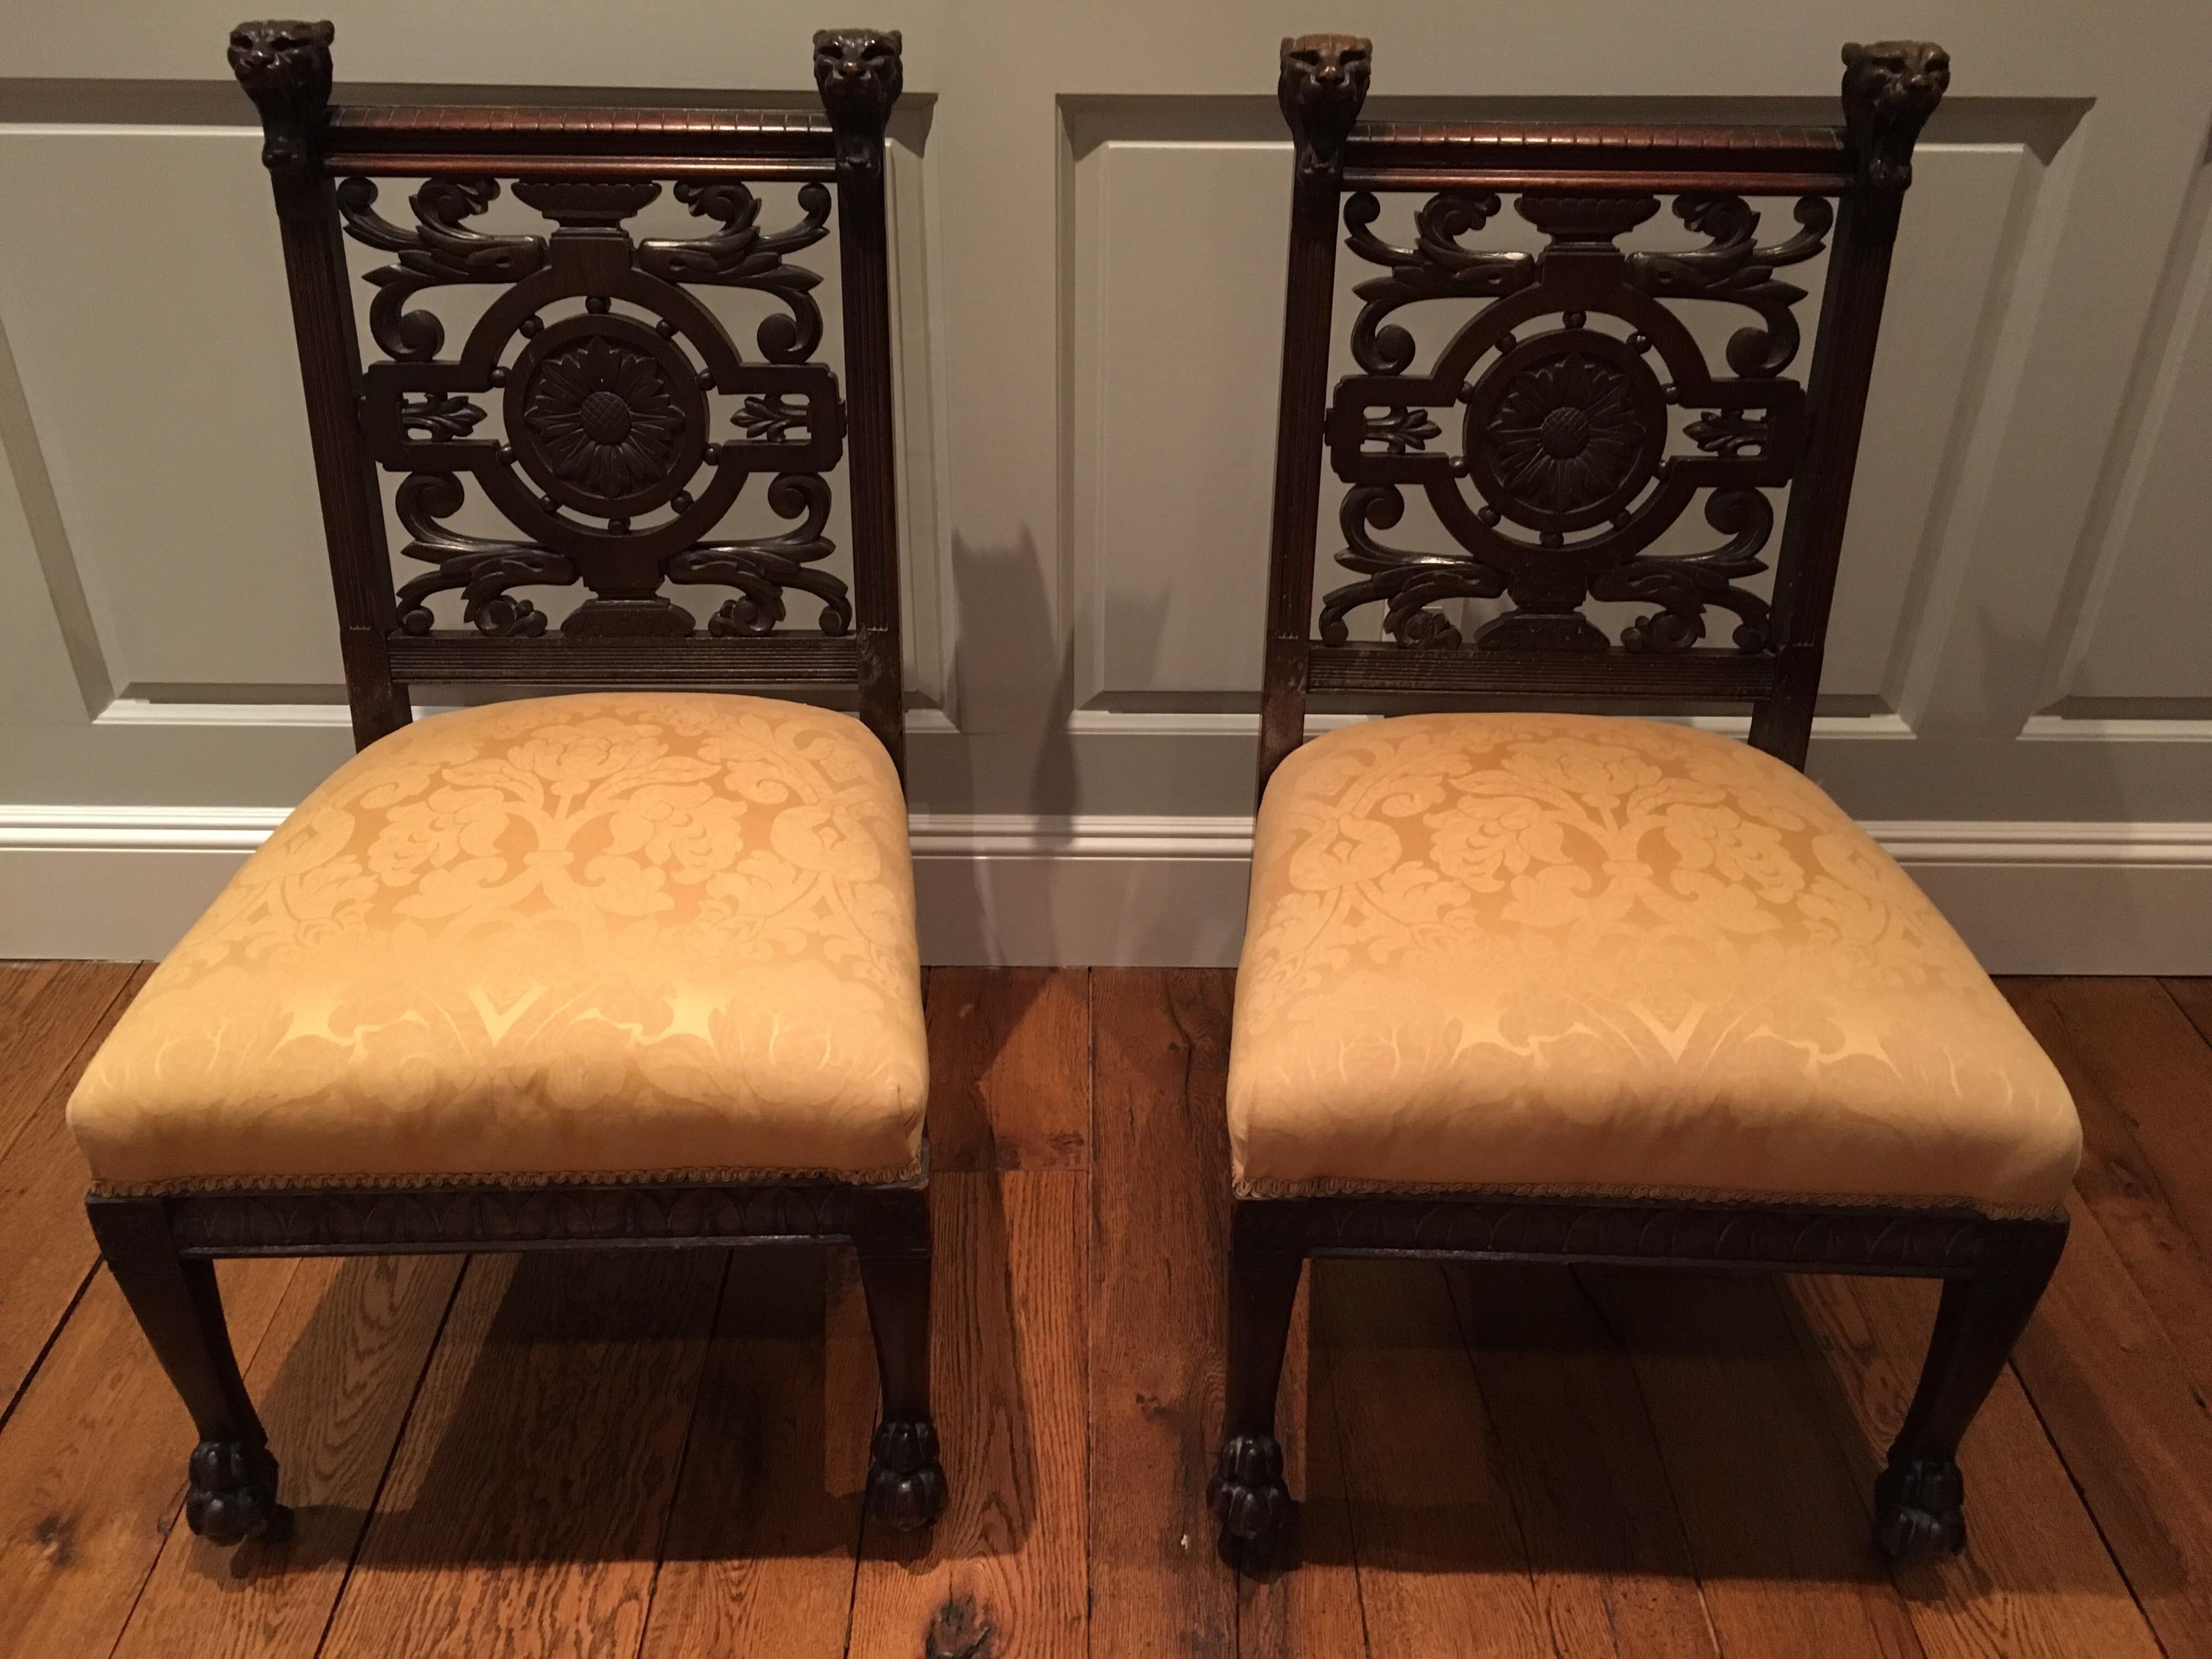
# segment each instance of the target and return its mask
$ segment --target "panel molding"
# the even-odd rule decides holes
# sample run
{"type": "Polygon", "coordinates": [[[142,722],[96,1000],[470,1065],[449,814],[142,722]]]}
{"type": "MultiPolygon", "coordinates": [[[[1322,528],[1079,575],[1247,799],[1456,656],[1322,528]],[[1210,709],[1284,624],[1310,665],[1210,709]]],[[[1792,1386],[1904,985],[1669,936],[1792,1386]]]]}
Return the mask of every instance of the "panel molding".
{"type": "MultiPolygon", "coordinates": [[[[922,814],[910,821],[925,961],[934,963],[1094,965],[1231,965],[1241,939],[1253,823],[1249,816],[922,814]]],[[[1863,827],[1921,883],[1992,971],[2017,973],[2212,972],[2212,936],[2190,921],[2212,912],[2212,822],[1869,821],[1863,827]]],[[[138,958],[162,955],[288,813],[281,807],[0,805],[0,957],[138,958]]]]}

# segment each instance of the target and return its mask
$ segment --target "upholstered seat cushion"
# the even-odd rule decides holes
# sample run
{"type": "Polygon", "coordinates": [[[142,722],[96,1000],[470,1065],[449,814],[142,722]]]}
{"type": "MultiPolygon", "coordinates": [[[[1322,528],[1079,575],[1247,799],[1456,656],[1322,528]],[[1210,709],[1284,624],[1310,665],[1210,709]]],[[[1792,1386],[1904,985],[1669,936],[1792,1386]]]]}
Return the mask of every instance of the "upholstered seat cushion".
{"type": "Polygon", "coordinates": [[[292,813],[149,981],[85,1073],[68,1113],[97,1180],[111,1187],[796,1172],[891,1179],[917,1168],[927,1078],[911,875],[902,788],[884,747],[849,716],[765,698],[631,692],[532,699],[435,715],[381,739],[341,767],[292,813]]]}
{"type": "Polygon", "coordinates": [[[1272,779],[1260,812],[1230,1065],[1229,1116],[1239,1190],[1247,1194],[1466,1188],[1909,1200],[1957,1200],[1996,1209],[2044,1209],[2061,1201],[2080,1154],[2080,1124],[2057,1073],[1954,933],[1899,868],[1808,779],[1747,744],[1690,728],[1590,716],[1470,714],[1401,717],[1335,731],[1293,752],[1272,779]]]}

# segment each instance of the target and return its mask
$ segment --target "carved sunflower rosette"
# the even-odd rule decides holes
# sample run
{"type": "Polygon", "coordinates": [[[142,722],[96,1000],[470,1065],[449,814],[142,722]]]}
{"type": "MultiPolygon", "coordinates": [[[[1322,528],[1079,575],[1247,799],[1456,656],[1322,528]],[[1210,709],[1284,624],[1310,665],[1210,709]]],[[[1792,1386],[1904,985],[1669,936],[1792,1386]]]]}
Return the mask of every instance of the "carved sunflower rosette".
{"type": "Polygon", "coordinates": [[[486,634],[542,634],[546,620],[514,587],[581,583],[590,593],[562,625],[568,635],[690,635],[697,618],[661,591],[667,583],[707,582],[737,589],[709,631],[767,632],[783,619],[782,589],[799,586],[823,600],[823,632],[849,629],[853,606],[844,583],[815,566],[829,556],[827,477],[843,459],[844,412],[836,374],[809,358],[823,337],[815,272],[784,257],[826,237],[831,196],[819,183],[801,187],[799,222],[779,233],[759,228],[760,201],[741,179],[684,179],[676,198],[720,228],[699,238],[637,241],[628,223],[661,192],[653,179],[524,179],[513,194],[553,222],[546,235],[489,234],[470,225],[500,194],[492,178],[430,179],[412,195],[413,226],[396,225],[376,212],[376,184],[349,177],[337,188],[341,222],[353,240],[398,257],[371,272],[370,334],[386,356],[365,367],[361,421],[374,460],[405,475],[397,502],[406,556],[436,567],[399,588],[398,626],[411,633],[431,630],[433,594],[459,591],[468,624],[486,634]],[[423,289],[460,283],[501,286],[453,357],[443,358],[444,323],[410,301],[423,289]],[[692,285],[747,287],[774,302],[749,360],[692,285]],[[754,473],[770,474],[769,507],[795,527],[750,541],[710,541],[754,473]],[[520,534],[509,540],[465,535],[449,527],[472,485],[520,534]],[[500,412],[497,435],[479,430],[493,406],[500,412]]]}
{"type": "Polygon", "coordinates": [[[1707,244],[1676,253],[1626,252],[1617,240],[1659,212],[1656,195],[1524,192],[1512,207],[1548,239],[1535,254],[1470,244],[1503,205],[1497,194],[1462,189],[1433,195],[1416,211],[1414,246],[1395,246],[1376,235],[1377,198],[1356,191],[1344,202],[1346,246],[1385,274],[1361,282],[1352,347],[1363,371],[1339,381],[1324,426],[1332,466],[1345,484],[1340,563],[1361,578],[1324,596],[1319,631],[1324,644],[1346,643],[1352,611],[1381,603],[1385,630],[1401,645],[1452,647],[1463,643],[1439,602],[1470,597],[1508,602],[1474,637],[1480,649],[1605,650],[1613,643],[1583,611],[1591,601],[1655,605],[1624,626],[1618,643],[1632,651],[1686,650],[1705,638],[1709,610],[1731,613],[1733,645],[1749,653],[1771,647],[1766,602],[1741,583],[1759,574],[1775,514],[1766,491],[1790,483],[1808,441],[1805,390],[1784,376],[1800,343],[1793,307],[1805,293],[1773,272],[1819,254],[1833,217],[1824,198],[1799,201],[1793,236],[1771,247],[1756,242],[1759,215],[1740,197],[1686,193],[1674,198],[1674,215],[1707,244]],[[1413,337],[1391,314],[1419,301],[1471,298],[1485,302],[1449,337],[1427,374],[1413,373],[1413,337]],[[1753,316],[1728,344],[1729,374],[1716,375],[1690,329],[1664,301],[1730,303],[1753,316]],[[1377,536],[1400,522],[1407,487],[1419,489],[1457,547],[1435,551],[1395,546],[1377,536]],[[1701,494],[1722,544],[1686,556],[1650,551],[1701,494]],[[1456,430],[1457,451],[1431,444],[1456,430]]]}

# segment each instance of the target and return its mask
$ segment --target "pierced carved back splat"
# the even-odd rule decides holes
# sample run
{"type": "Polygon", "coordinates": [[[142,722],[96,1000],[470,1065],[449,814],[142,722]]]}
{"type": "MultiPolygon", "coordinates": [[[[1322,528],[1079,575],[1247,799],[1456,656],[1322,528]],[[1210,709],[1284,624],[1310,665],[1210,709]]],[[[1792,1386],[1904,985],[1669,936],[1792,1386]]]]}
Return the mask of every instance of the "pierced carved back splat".
{"type": "Polygon", "coordinates": [[[897,34],[836,30],[816,36],[813,66],[824,112],[331,106],[331,26],[264,22],[234,33],[230,60],[260,111],[287,256],[359,742],[405,722],[408,684],[429,682],[737,686],[855,683],[863,718],[902,761],[883,131],[902,82],[897,34]],[[843,282],[846,382],[817,357],[825,335],[816,271],[799,258],[836,234],[843,282]],[[750,289],[771,303],[749,342],[737,341],[696,290],[750,289]],[[496,289],[461,340],[418,297],[457,285],[496,289]],[[370,360],[363,363],[343,237],[391,257],[367,272],[370,360]],[[841,471],[850,495],[853,584],[826,569],[833,491],[841,471]],[[700,223],[688,237],[640,238],[631,222],[667,190],[700,223]],[[749,487],[788,526],[772,535],[735,538],[720,526],[749,487]],[[375,470],[396,473],[401,558],[428,568],[394,577],[375,470]],[[489,232],[477,224],[504,191],[541,218],[529,232],[489,232]],[[556,631],[527,591],[562,586],[586,592],[556,631]],[[764,224],[761,181],[797,183],[795,220],[764,224]],[[513,534],[473,534],[453,523],[473,497],[495,507],[513,534]],[[392,212],[380,179],[419,179],[403,213],[392,212]],[[438,594],[458,595],[463,628],[441,631],[433,611],[438,594]]]}
{"type": "Polygon", "coordinates": [[[1948,81],[1946,55],[1919,42],[1845,48],[1842,129],[1358,124],[1372,60],[1366,40],[1322,35],[1284,42],[1280,97],[1297,146],[1260,779],[1301,740],[1307,690],[1749,702],[1755,743],[1802,766],[1888,264],[1914,141],[1948,81]],[[1326,386],[1338,240],[1376,273],[1358,283],[1349,342],[1358,372],[1326,386]],[[1325,592],[1314,618],[1314,551],[1322,454],[1340,483],[1339,563],[1356,579],[1325,592]],[[1779,273],[1826,252],[1828,270],[1809,374],[1796,378],[1805,291],[1779,273]],[[1476,307],[1421,371],[1407,309],[1439,300],[1476,307]],[[1685,306],[1728,306],[1743,319],[1714,365],[1680,313],[1685,306]],[[1425,498],[1450,544],[1413,546],[1393,539],[1412,489],[1425,498]],[[1394,245],[1376,232],[1388,192],[1419,194],[1410,246],[1394,245]],[[1684,246],[1657,252],[1619,245],[1668,207],[1682,227],[1684,246]],[[1746,583],[1765,571],[1780,488],[1791,489],[1771,602],[1746,583]],[[1713,536],[1692,553],[1654,550],[1694,504],[1713,536]],[[1493,226],[1508,205],[1546,239],[1535,252],[1503,248],[1493,226]],[[1498,612],[1465,639],[1448,605],[1487,600],[1498,612]],[[1789,228],[1768,240],[1752,198],[1784,198],[1789,228]],[[1593,602],[1633,606],[1613,637],[1586,611],[1593,602]],[[1353,619],[1376,613],[1388,645],[1354,643],[1353,619]]]}

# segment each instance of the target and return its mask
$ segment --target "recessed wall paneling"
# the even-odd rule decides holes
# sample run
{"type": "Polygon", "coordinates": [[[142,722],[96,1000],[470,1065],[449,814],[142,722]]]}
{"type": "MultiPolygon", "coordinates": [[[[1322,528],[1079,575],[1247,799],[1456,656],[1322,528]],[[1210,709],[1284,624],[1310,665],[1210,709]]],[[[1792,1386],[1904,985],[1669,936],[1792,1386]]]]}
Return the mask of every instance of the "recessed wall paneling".
{"type": "Polygon", "coordinates": [[[342,678],[289,310],[258,133],[240,128],[46,128],[0,127],[0,218],[37,233],[0,237],[0,305],[38,439],[114,689],[137,684],[287,685],[337,684],[342,678]]]}
{"type": "Polygon", "coordinates": [[[1249,694],[1259,680],[1288,210],[1288,146],[1279,143],[1131,142],[1104,143],[1078,164],[1076,341],[1076,689],[1078,701],[1161,691],[1249,694]]]}
{"type": "Polygon", "coordinates": [[[2212,474],[2212,188],[2200,188],[2191,196],[2196,221],[2175,242],[2173,280],[2179,285],[2169,331],[2139,373],[2142,424],[2134,446],[2117,459],[2124,468],[2098,561],[2100,569],[2062,696],[2078,700],[2153,700],[2185,705],[2159,712],[2206,717],[2212,708],[2212,493],[2206,489],[2212,474]]]}

